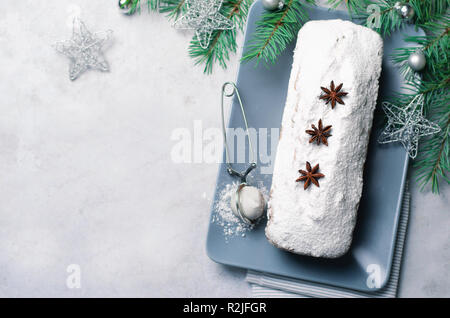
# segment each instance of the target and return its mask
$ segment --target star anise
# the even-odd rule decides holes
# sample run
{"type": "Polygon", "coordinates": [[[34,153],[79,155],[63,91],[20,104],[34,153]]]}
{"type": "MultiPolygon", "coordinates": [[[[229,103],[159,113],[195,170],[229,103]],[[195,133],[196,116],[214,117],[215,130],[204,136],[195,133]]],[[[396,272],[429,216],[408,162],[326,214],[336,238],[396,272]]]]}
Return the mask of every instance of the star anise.
{"type": "Polygon", "coordinates": [[[306,190],[309,186],[312,183],[318,187],[320,187],[318,181],[316,180],[325,176],[325,175],[321,173],[318,173],[319,168],[319,164],[315,165],[314,168],[311,168],[311,164],[308,162],[306,162],[306,167],[307,171],[301,170],[300,168],[299,173],[303,174],[295,181],[297,182],[304,181],[304,190],[306,190]]]}
{"type": "Polygon", "coordinates": [[[305,132],[312,136],[309,141],[309,143],[316,141],[318,146],[321,142],[327,146],[328,146],[327,138],[331,136],[330,131],[332,127],[333,126],[329,125],[324,127],[323,126],[321,118],[318,123],[318,128],[313,124],[310,126],[314,129],[312,130],[306,130],[305,132]]]}
{"type": "Polygon", "coordinates": [[[323,87],[321,87],[322,91],[326,94],[320,95],[320,99],[326,100],[326,104],[330,103],[331,101],[332,110],[336,106],[336,102],[343,105],[345,104],[341,97],[345,96],[349,93],[345,92],[341,92],[340,90],[342,89],[343,83],[339,84],[336,88],[333,81],[331,81],[330,88],[330,89],[323,87]]]}

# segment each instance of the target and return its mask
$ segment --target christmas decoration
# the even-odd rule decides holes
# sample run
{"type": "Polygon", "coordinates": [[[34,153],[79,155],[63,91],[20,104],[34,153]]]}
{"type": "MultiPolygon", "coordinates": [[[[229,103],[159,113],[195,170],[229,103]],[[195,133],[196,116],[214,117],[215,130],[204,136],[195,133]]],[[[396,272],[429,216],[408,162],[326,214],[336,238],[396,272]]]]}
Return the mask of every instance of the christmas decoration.
{"type": "Polygon", "coordinates": [[[412,70],[417,71],[421,71],[425,68],[426,62],[426,58],[423,52],[419,50],[417,50],[409,56],[408,60],[408,64],[412,70]]]}
{"type": "Polygon", "coordinates": [[[109,65],[103,56],[102,49],[106,42],[111,39],[113,31],[109,30],[102,32],[91,33],[79,18],[75,18],[73,22],[73,31],[72,38],[69,40],[60,41],[55,44],[55,49],[60,53],[68,57],[70,60],[69,76],[71,80],[75,80],[84,72],[88,69],[96,69],[104,72],[109,71],[109,65]]]}
{"type": "Polygon", "coordinates": [[[228,30],[234,27],[232,23],[218,12],[222,4],[223,0],[187,0],[187,13],[174,23],[174,27],[181,29],[195,29],[197,38],[202,48],[207,49],[209,45],[213,31],[218,30],[228,30]]]}
{"type": "Polygon", "coordinates": [[[424,99],[422,95],[418,95],[410,102],[408,106],[404,108],[385,102],[383,103],[383,107],[389,122],[377,141],[382,144],[394,142],[401,142],[412,159],[416,158],[418,147],[418,142],[420,137],[432,135],[437,133],[441,130],[438,125],[424,118],[422,114],[423,110],[424,99]]]}
{"type": "Polygon", "coordinates": [[[298,32],[301,27],[309,18],[304,3],[296,0],[287,0],[284,6],[281,10],[269,11],[261,16],[261,20],[257,22],[257,27],[245,49],[242,59],[244,63],[255,59],[258,63],[262,61],[267,64],[275,63],[278,57],[285,49],[289,44],[297,38],[298,32]]]}
{"type": "Polygon", "coordinates": [[[132,14],[136,11],[133,10],[133,4],[132,0],[119,0],[118,3],[119,8],[122,13],[128,15],[132,14]]]}
{"type": "MultiPolygon", "coordinates": [[[[159,8],[159,2],[165,0],[118,0],[119,11],[125,15],[132,15],[137,12],[141,12],[141,2],[146,2],[148,10],[158,10],[159,8]]],[[[177,1],[178,0],[172,1],[174,0],[167,0],[172,3],[177,1]]],[[[183,1],[180,2],[184,2],[184,0],[183,1]]]]}
{"type": "Polygon", "coordinates": [[[394,5],[394,8],[403,19],[410,20],[414,17],[415,13],[413,8],[412,7],[409,3],[396,2],[394,5]]]}
{"type": "Polygon", "coordinates": [[[274,10],[279,10],[283,9],[284,5],[285,5],[284,0],[262,0],[263,7],[267,10],[273,11],[274,10]]]}

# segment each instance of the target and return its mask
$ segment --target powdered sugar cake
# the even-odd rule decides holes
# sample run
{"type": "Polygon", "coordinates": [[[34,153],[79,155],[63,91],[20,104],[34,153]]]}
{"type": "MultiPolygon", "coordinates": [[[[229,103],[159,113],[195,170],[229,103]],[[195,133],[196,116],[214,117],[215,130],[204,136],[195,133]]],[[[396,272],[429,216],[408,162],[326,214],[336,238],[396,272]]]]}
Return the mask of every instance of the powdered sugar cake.
{"type": "Polygon", "coordinates": [[[312,21],[305,24],[299,32],[289,84],[288,93],[282,121],[282,129],[276,155],[270,198],[268,206],[268,221],[265,231],[267,239],[276,246],[294,253],[318,257],[335,258],[344,255],[350,247],[363,185],[363,171],[377,98],[383,51],[383,41],[376,32],[348,21],[336,20],[312,21]],[[304,191],[303,182],[296,182],[300,168],[304,170],[307,160],[313,166],[320,164],[320,172],[326,176],[319,179],[320,187],[312,184],[304,191]],[[330,87],[331,80],[337,85],[343,83],[342,91],[349,93],[342,98],[346,105],[338,104],[333,108],[319,98],[322,92],[321,87],[330,87]],[[332,125],[331,135],[328,139],[328,146],[323,144],[309,143],[310,136],[304,131],[317,124],[320,118],[325,125],[332,125]]]}

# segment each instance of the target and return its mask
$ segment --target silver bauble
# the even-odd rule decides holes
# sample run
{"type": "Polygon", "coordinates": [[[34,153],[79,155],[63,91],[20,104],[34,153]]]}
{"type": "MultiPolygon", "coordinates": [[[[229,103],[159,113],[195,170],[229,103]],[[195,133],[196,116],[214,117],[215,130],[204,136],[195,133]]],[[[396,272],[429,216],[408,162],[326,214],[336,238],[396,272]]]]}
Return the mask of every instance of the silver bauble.
{"type": "Polygon", "coordinates": [[[416,71],[420,71],[424,69],[426,64],[426,58],[423,52],[419,50],[410,55],[408,59],[408,64],[412,70],[416,71]]]}
{"type": "Polygon", "coordinates": [[[414,17],[415,13],[414,9],[413,8],[410,4],[406,3],[402,3],[396,2],[398,3],[395,3],[394,7],[401,17],[406,20],[410,20],[414,17]]]}
{"type": "Polygon", "coordinates": [[[398,1],[394,4],[394,9],[397,11],[401,10],[400,9],[403,4],[402,2],[398,1]]]}
{"type": "Polygon", "coordinates": [[[123,14],[128,15],[132,14],[131,9],[132,1],[130,0],[118,0],[118,4],[120,12],[123,14]]]}
{"type": "Polygon", "coordinates": [[[274,10],[281,10],[284,6],[284,0],[262,0],[263,7],[267,10],[273,11],[274,10]]]}

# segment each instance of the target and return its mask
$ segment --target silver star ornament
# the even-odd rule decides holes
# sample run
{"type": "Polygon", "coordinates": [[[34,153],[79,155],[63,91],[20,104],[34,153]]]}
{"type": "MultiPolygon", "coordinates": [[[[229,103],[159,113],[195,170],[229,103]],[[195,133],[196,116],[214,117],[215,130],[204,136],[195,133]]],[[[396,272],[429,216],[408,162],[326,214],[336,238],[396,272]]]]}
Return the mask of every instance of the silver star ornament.
{"type": "Polygon", "coordinates": [[[383,103],[383,109],[388,119],[388,123],[386,127],[379,137],[378,141],[382,144],[394,142],[401,142],[412,159],[416,158],[418,149],[418,144],[420,137],[436,134],[441,130],[439,126],[423,117],[422,113],[424,101],[423,95],[416,95],[413,99],[406,107],[399,107],[390,103],[386,102],[383,103]]]}
{"type": "Polygon", "coordinates": [[[234,27],[230,20],[219,13],[223,0],[187,0],[187,13],[174,23],[174,27],[180,29],[192,29],[196,30],[196,36],[202,49],[207,49],[210,42],[212,33],[216,30],[226,30],[233,29],[234,27]]]}
{"type": "Polygon", "coordinates": [[[93,33],[88,30],[83,22],[78,18],[74,18],[73,23],[73,30],[71,39],[56,42],[54,46],[57,51],[70,59],[69,77],[72,81],[76,79],[88,69],[93,69],[105,72],[110,70],[109,65],[105,59],[102,50],[104,46],[112,37],[113,30],[109,30],[102,32],[97,32],[93,33]]]}

